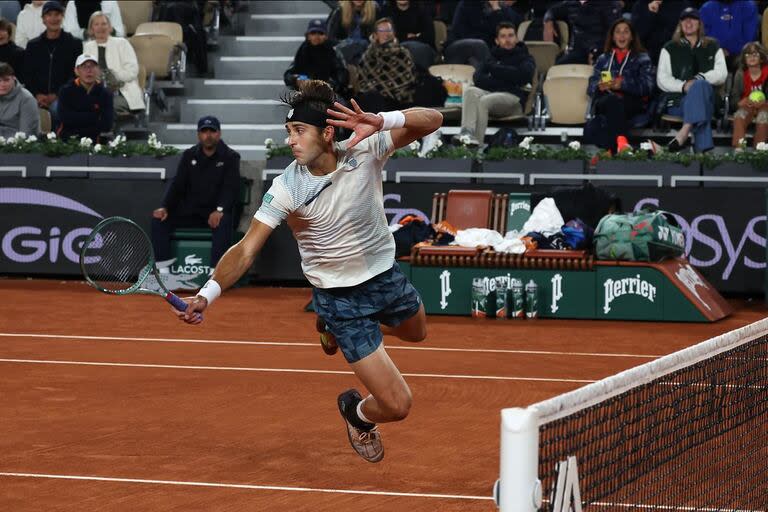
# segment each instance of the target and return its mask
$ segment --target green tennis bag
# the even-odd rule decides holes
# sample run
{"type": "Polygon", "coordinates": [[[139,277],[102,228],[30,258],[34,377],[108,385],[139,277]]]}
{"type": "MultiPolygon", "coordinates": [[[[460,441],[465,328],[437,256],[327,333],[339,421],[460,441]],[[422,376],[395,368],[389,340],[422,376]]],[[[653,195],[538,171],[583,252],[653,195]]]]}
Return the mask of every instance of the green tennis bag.
{"type": "Polygon", "coordinates": [[[673,215],[668,212],[641,210],[637,212],[626,214],[610,214],[603,217],[597,227],[594,237],[594,246],[596,258],[602,260],[617,260],[659,262],[665,259],[680,256],[685,252],[685,235],[673,215]]]}

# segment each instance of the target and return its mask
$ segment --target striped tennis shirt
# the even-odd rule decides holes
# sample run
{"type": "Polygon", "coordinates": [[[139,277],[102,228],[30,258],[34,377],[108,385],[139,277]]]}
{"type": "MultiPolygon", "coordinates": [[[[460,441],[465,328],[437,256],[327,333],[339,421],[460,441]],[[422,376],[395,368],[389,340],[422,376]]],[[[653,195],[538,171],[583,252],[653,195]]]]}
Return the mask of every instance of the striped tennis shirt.
{"type": "Polygon", "coordinates": [[[273,182],[254,218],[274,229],[285,219],[298,243],[303,272],[313,286],[324,289],[357,285],[391,268],[394,262],[395,244],[384,212],[382,179],[381,172],[386,161],[394,149],[390,131],[375,133],[349,150],[345,149],[348,141],[336,143],[337,167],[332,173],[316,177],[304,166],[294,161],[273,182]]]}

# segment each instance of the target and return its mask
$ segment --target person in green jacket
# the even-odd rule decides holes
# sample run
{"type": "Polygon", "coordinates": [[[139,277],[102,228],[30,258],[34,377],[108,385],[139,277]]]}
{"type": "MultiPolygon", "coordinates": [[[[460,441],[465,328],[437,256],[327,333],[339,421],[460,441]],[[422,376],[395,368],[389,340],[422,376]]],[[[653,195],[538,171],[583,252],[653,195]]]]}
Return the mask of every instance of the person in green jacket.
{"type": "Polygon", "coordinates": [[[667,113],[683,117],[684,124],[667,146],[669,151],[679,151],[690,144],[689,134],[694,133],[694,148],[696,152],[705,152],[713,147],[711,124],[714,111],[714,87],[723,84],[727,77],[727,68],[724,54],[717,41],[704,35],[704,31],[698,10],[694,8],[686,8],[681,12],[679,24],[672,39],[661,50],[657,73],[657,84],[660,89],[668,93],[667,113]]]}

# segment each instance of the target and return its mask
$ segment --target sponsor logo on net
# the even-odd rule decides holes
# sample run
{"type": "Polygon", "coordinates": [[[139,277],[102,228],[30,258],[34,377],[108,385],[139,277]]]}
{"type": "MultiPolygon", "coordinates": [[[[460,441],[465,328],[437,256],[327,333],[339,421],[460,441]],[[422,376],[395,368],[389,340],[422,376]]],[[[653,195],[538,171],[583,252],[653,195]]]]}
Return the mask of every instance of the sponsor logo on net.
{"type": "Polygon", "coordinates": [[[611,304],[614,300],[626,295],[635,295],[644,298],[653,303],[655,300],[657,291],[655,286],[648,282],[640,278],[639,273],[635,277],[631,277],[619,279],[607,279],[604,283],[604,305],[603,310],[606,315],[611,311],[611,304]]]}

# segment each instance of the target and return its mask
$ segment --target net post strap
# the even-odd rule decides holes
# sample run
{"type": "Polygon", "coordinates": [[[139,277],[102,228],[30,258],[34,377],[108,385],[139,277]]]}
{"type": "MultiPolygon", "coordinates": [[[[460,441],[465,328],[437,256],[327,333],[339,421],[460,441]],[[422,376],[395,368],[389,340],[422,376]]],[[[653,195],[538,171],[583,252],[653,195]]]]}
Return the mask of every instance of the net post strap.
{"type": "Polygon", "coordinates": [[[746,326],[725,333],[642,365],[635,367],[572,391],[529,406],[541,426],[601,402],[635,387],[644,384],[701,361],[740,346],[762,336],[768,335],[768,317],[746,326]]]}
{"type": "Polygon", "coordinates": [[[536,512],[542,504],[541,484],[538,478],[538,469],[539,423],[536,410],[529,408],[509,408],[501,410],[501,430],[500,483],[498,500],[497,504],[501,512],[536,512]]]}

